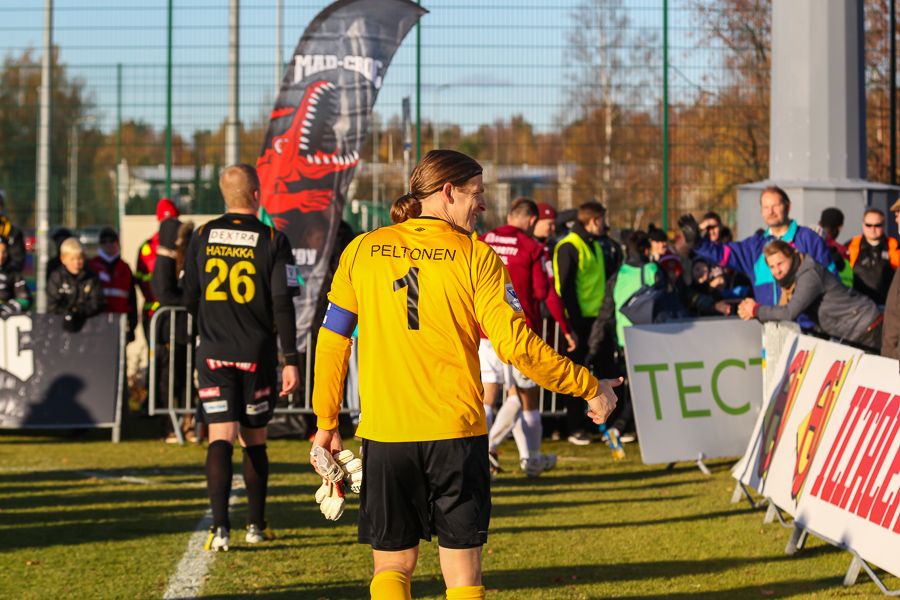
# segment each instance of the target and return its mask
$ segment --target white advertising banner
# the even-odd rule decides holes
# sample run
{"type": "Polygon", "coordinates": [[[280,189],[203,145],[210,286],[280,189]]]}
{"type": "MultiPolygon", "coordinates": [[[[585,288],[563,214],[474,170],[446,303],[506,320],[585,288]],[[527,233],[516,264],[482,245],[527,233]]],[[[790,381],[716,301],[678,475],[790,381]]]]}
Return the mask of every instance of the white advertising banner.
{"type": "Polygon", "coordinates": [[[665,463],[697,459],[701,454],[706,458],[739,456],[744,450],[762,405],[761,328],[759,322],[734,319],[706,319],[625,328],[625,346],[631,395],[644,464],[665,463]]]}
{"type": "Polygon", "coordinates": [[[733,469],[733,476],[770,499],[775,505],[793,516],[797,514],[797,503],[809,483],[808,477],[813,459],[821,446],[824,431],[836,406],[845,382],[857,367],[863,352],[854,348],[803,335],[792,334],[787,337],[776,370],[775,385],[763,411],[759,416],[743,458],[733,469]]]}
{"type": "Polygon", "coordinates": [[[895,575],[900,575],[900,510],[900,434],[900,377],[897,360],[865,354],[846,384],[819,440],[819,450],[811,460],[811,466],[797,509],[796,522],[808,529],[858,553],[860,557],[895,575]]]}

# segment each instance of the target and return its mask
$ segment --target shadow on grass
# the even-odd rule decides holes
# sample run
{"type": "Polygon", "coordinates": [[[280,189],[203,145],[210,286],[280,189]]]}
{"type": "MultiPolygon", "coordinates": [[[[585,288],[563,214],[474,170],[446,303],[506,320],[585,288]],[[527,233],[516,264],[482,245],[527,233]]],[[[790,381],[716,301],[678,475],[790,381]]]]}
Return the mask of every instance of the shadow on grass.
{"type": "MultiPolygon", "coordinates": [[[[592,564],[546,567],[527,569],[489,570],[484,573],[483,582],[486,588],[509,592],[520,590],[539,594],[543,598],[567,598],[588,593],[590,598],[623,597],[614,587],[608,592],[599,592],[597,586],[657,579],[671,580],[691,576],[708,576],[761,563],[772,562],[770,558],[754,559],[726,559],[695,561],[653,561],[620,565],[598,565],[592,564]]],[[[800,579],[784,581],[766,581],[752,585],[712,590],[668,591],[662,589],[651,594],[626,597],[640,600],[658,598],[673,600],[708,600],[727,598],[757,598],[764,594],[782,598],[840,587],[840,576],[815,579],[800,579]]],[[[245,593],[236,593],[204,595],[204,598],[220,600],[239,598],[264,593],[265,597],[273,600],[336,598],[349,599],[368,598],[368,579],[349,581],[274,586],[245,593]]],[[[412,584],[413,597],[442,596],[445,588],[441,580],[421,579],[414,576],[412,584]]],[[[659,587],[684,587],[691,584],[682,579],[673,583],[658,583],[659,587]]],[[[789,556],[775,560],[790,560],[789,556]]]]}

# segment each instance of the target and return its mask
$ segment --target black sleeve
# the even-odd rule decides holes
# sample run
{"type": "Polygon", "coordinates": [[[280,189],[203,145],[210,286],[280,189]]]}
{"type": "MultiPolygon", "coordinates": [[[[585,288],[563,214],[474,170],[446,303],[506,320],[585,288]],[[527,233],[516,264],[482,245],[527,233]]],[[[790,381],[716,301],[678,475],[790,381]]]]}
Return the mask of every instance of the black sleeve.
{"type": "Polygon", "coordinates": [[[9,254],[9,268],[18,272],[22,270],[25,264],[26,253],[25,249],[23,232],[17,227],[11,227],[8,252],[9,254]]]}
{"type": "Polygon", "coordinates": [[[271,276],[271,283],[272,297],[283,295],[292,297],[299,294],[299,284],[296,265],[289,241],[285,235],[275,230],[273,241],[274,248],[273,265],[271,276]]]}
{"type": "MultiPolygon", "coordinates": [[[[615,311],[614,290],[617,277],[617,273],[607,280],[603,300],[597,316],[593,324],[587,344],[588,354],[597,354],[605,336],[605,331],[608,324],[615,324],[615,311]]],[[[618,343],[622,345],[622,339],[618,343]]]]}
{"type": "Polygon", "coordinates": [[[86,293],[82,298],[77,308],[82,317],[88,318],[99,314],[105,306],[106,302],[101,280],[93,273],[89,280],[89,288],[86,293]]]}
{"type": "MultiPolygon", "coordinates": [[[[200,288],[199,273],[197,272],[196,257],[198,250],[198,246],[203,242],[199,241],[199,236],[194,236],[190,242],[186,254],[184,264],[184,277],[182,282],[183,290],[183,301],[189,313],[194,317],[195,321],[198,315],[200,296],[200,288]]],[[[202,234],[202,227],[200,231],[202,234]]]]}
{"type": "Polygon", "coordinates": [[[281,344],[286,366],[298,366],[298,357],[296,335],[296,321],[294,304],[292,296],[284,295],[273,296],[273,311],[277,330],[281,344]]]}
{"type": "Polygon", "coordinates": [[[151,279],[151,288],[155,297],[161,306],[184,306],[185,300],[185,292],[178,285],[178,277],[176,260],[172,257],[162,253],[170,250],[159,247],[151,279]]]}
{"type": "Polygon", "coordinates": [[[61,279],[62,274],[59,269],[52,271],[48,278],[47,289],[48,312],[52,314],[63,315],[68,311],[67,299],[60,293],[61,279]]]}
{"type": "Polygon", "coordinates": [[[576,276],[578,265],[578,252],[573,243],[565,243],[557,246],[557,271],[556,276],[560,284],[560,297],[567,312],[567,316],[574,327],[582,318],[576,283],[576,276]]]}
{"type": "Polygon", "coordinates": [[[128,323],[129,331],[134,333],[136,330],[138,319],[137,302],[136,287],[136,283],[132,275],[132,284],[129,289],[129,296],[128,300],[129,304],[128,323]]]}

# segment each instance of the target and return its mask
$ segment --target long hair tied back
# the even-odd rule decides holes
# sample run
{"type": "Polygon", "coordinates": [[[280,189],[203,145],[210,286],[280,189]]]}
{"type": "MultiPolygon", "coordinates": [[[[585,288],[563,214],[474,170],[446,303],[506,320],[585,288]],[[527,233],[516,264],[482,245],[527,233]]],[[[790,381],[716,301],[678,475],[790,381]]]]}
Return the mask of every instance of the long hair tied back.
{"type": "Polygon", "coordinates": [[[429,151],[420,161],[411,175],[409,191],[394,202],[391,208],[391,218],[394,223],[401,223],[410,218],[418,217],[421,213],[422,207],[421,200],[441,190],[444,184],[448,182],[455,186],[461,186],[470,179],[481,174],[483,170],[479,163],[467,155],[452,150],[440,149],[429,151]]]}

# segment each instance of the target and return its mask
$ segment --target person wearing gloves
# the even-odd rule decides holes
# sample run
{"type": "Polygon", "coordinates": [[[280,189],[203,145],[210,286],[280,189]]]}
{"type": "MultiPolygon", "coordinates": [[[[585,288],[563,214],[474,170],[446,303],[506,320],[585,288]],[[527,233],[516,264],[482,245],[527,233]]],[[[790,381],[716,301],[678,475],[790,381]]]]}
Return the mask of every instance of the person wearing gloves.
{"type": "Polygon", "coordinates": [[[9,254],[9,239],[0,236],[0,317],[5,317],[25,312],[32,306],[32,295],[25,281],[19,272],[9,268],[10,263],[9,254]]]}
{"type": "MultiPolygon", "coordinates": [[[[487,539],[491,509],[488,443],[478,351],[481,326],[502,362],[510,363],[541,387],[587,399],[594,423],[603,423],[616,403],[613,389],[621,380],[596,380],[588,369],[558,355],[529,328],[508,272],[494,249],[472,237],[478,215],[486,209],[481,166],[469,156],[450,150],[432,150],[425,155],[410,177],[409,191],[395,201],[390,212],[395,224],[356,237],[343,252],[328,298],[330,303],[316,347],[314,406],[318,426],[311,463],[319,474],[331,482],[341,474],[329,472],[329,456],[340,456],[343,446],[338,426],[352,335],[358,323],[360,340],[378,340],[359,347],[361,422],[356,434],[363,439],[358,541],[373,548],[375,574],[369,587],[373,600],[410,599],[410,580],[417,564],[419,543],[436,535],[448,600],[485,599],[481,576],[481,550],[487,539]]],[[[322,494],[320,504],[340,504],[341,500],[322,494]]]]}
{"type": "Polygon", "coordinates": [[[763,248],[774,239],[784,240],[801,252],[820,264],[837,277],[837,273],[829,251],[821,237],[813,230],[800,225],[789,217],[790,201],[785,191],[774,185],[763,190],[760,201],[762,216],[768,227],[766,231],[736,242],[716,243],[702,236],[697,222],[691,214],[683,215],[678,222],[686,245],[693,249],[696,254],[713,265],[717,265],[746,274],[751,279],[755,300],[762,305],[778,305],[781,289],[775,281],[763,257],[763,248]]]}
{"type": "Polygon", "coordinates": [[[775,306],[762,305],[749,297],[738,306],[738,314],[743,320],[757,319],[762,322],[773,321],[796,321],[800,315],[806,315],[822,333],[878,354],[881,346],[883,320],[882,313],[870,298],[846,286],[821,265],[782,240],[773,240],[764,249],[763,254],[774,279],[781,289],[779,304],[775,306]]]}
{"type": "Polygon", "coordinates": [[[83,247],[76,238],[67,238],[60,247],[60,257],[62,265],[50,275],[47,286],[48,312],[64,316],[63,327],[66,331],[75,332],[81,328],[85,320],[101,313],[106,303],[101,280],[85,263],[83,247]]]}

